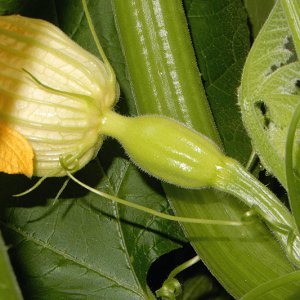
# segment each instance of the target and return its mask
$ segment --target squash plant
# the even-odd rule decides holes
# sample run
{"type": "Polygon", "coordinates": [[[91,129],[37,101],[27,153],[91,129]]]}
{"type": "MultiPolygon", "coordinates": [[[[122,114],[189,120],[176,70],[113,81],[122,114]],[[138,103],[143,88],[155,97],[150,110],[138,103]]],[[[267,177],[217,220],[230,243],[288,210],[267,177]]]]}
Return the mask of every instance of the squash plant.
{"type": "MultiPolygon", "coordinates": [[[[180,1],[122,1],[82,1],[35,1],[25,4],[18,1],[4,2],[1,7],[3,14],[18,13],[51,21],[62,29],[73,39],[101,59],[102,63],[80,49],[47,23],[20,17],[1,18],[1,48],[7,59],[2,61],[2,96],[13,98],[17,95],[16,106],[2,102],[1,142],[7,145],[12,141],[6,137],[11,135],[24,146],[13,153],[31,159],[30,144],[34,151],[34,166],[15,172],[11,167],[14,156],[2,150],[1,169],[8,173],[44,176],[26,193],[21,193],[33,183],[20,176],[2,175],[1,206],[1,226],[17,278],[25,299],[153,299],[163,280],[153,281],[159,277],[166,279],[156,296],[166,299],[193,299],[215,297],[229,298],[203,270],[203,265],[197,265],[193,276],[191,266],[201,260],[233,298],[254,299],[290,299],[299,295],[299,218],[297,201],[298,163],[297,125],[299,116],[298,97],[299,1],[278,0],[267,21],[257,37],[247,58],[241,79],[241,73],[249,47],[249,25],[244,5],[239,1],[184,1],[184,10],[180,1]],[[168,265],[170,276],[165,273],[163,255],[188,243],[192,244],[197,256],[193,258],[177,256],[174,270],[168,265]],[[128,154],[138,166],[162,181],[144,175],[130,162],[120,146],[112,140],[106,140],[97,157],[74,176],[95,154],[102,144],[103,134],[118,139],[128,154]],[[278,179],[269,178],[277,197],[251,174],[260,175],[256,153],[264,168],[278,179]],[[121,93],[120,105],[115,108],[119,113],[146,116],[126,118],[109,110],[119,94],[115,71],[121,93]],[[39,102],[40,125],[25,110],[39,102]],[[278,198],[285,197],[279,182],[286,188],[293,215],[278,198]],[[175,276],[185,269],[190,278],[183,282],[183,289],[175,276]],[[244,123],[253,145],[252,149],[242,124],[237,103],[237,93],[244,123]],[[66,174],[85,189],[62,178],[43,179],[66,174]],[[121,205],[126,202],[120,198],[127,199],[137,210],[121,205]],[[47,60],[41,61],[41,51],[48,51],[47,60]],[[75,141],[79,146],[72,152],[60,152],[73,147],[75,141]],[[37,65],[42,65],[45,71],[35,73],[37,65]],[[101,122],[94,122],[99,107],[101,122]],[[203,77],[201,81],[193,50],[203,77]],[[92,97],[84,95],[87,89],[92,89],[92,97]],[[24,197],[16,199],[10,195],[20,193],[24,197]],[[82,134],[85,124],[89,124],[87,134],[82,134]],[[13,90],[11,82],[21,82],[13,90]],[[189,35],[188,24],[191,30],[193,47],[189,35]],[[72,81],[82,88],[79,93],[72,81]],[[95,82],[90,81],[89,73],[95,77],[95,82]],[[26,46],[22,52],[18,50],[21,44],[26,46]],[[169,220],[180,220],[182,226],[169,220]],[[104,49],[97,43],[98,36],[104,49]],[[43,33],[35,39],[35,33],[43,33]],[[44,95],[43,103],[38,96],[44,95]]],[[[2,247],[3,267],[1,288],[6,299],[20,299],[20,292],[2,247]]],[[[248,10],[257,3],[246,0],[248,10]]],[[[251,20],[256,24],[257,18],[250,13],[251,20]]]]}

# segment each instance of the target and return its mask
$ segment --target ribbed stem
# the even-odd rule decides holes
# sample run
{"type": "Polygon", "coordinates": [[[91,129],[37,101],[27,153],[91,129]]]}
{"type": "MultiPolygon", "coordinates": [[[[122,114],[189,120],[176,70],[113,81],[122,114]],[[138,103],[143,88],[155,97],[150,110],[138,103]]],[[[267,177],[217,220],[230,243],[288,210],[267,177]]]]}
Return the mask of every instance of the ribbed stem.
{"type": "Polygon", "coordinates": [[[286,207],[266,186],[256,179],[253,175],[249,173],[236,161],[229,159],[225,167],[221,169],[215,187],[219,189],[235,196],[252,209],[254,210],[254,213],[258,214],[270,228],[286,250],[288,255],[295,265],[300,266],[300,240],[299,235],[295,221],[292,215],[286,207]]]}
{"type": "MultiPolygon", "coordinates": [[[[185,17],[180,0],[149,1],[131,0],[114,0],[113,4],[123,49],[127,62],[138,67],[138,73],[130,70],[129,77],[134,86],[134,93],[138,97],[137,101],[141,101],[140,97],[141,93],[153,101],[145,101],[146,111],[152,111],[154,106],[158,113],[168,115],[181,120],[195,128],[202,129],[203,133],[216,141],[220,141],[214,125],[211,113],[207,102],[202,100],[207,98],[201,81],[188,31],[185,17]],[[188,100],[194,98],[199,98],[195,106],[188,100]],[[175,99],[179,99],[180,106],[176,106],[171,102],[175,99]],[[192,121],[191,114],[196,116],[197,122],[192,121]],[[198,118],[198,111],[202,111],[201,118],[198,118]],[[143,77],[143,85],[138,84],[143,77]],[[161,98],[170,100],[163,102],[161,98]]],[[[136,109],[140,110],[138,102],[136,109]]]]}

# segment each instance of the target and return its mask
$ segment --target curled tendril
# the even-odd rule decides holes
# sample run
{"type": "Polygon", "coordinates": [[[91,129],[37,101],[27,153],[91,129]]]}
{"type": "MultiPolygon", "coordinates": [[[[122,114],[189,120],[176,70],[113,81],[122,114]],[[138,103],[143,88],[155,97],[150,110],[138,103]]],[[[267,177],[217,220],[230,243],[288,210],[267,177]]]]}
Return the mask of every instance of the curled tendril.
{"type": "Polygon", "coordinates": [[[79,160],[78,157],[70,154],[69,154],[65,156],[61,156],[59,159],[61,166],[65,171],[71,172],[73,173],[79,170],[80,168],[79,160]]]}
{"type": "Polygon", "coordinates": [[[175,300],[175,297],[181,294],[182,290],[180,282],[175,278],[179,273],[188,268],[200,261],[200,257],[199,256],[195,256],[182,264],[178,266],[172,271],[171,272],[168,277],[164,282],[162,286],[159,290],[156,291],[156,295],[157,297],[161,297],[162,299],[175,300]]]}
{"type": "Polygon", "coordinates": [[[156,296],[162,298],[162,299],[175,300],[176,298],[176,296],[178,296],[181,294],[182,290],[180,282],[175,278],[171,278],[173,279],[166,280],[163,285],[160,289],[156,291],[156,296]]]}
{"type": "Polygon", "coordinates": [[[247,210],[243,215],[241,219],[242,222],[249,223],[253,223],[257,221],[258,214],[256,210],[254,208],[250,208],[252,209],[247,210]]]}

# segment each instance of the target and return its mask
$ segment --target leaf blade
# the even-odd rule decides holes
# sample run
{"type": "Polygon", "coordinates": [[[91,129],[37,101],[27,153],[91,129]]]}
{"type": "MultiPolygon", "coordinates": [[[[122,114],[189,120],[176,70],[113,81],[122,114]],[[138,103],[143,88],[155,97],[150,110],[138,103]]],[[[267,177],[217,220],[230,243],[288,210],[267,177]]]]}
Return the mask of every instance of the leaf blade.
{"type": "MultiPolygon", "coordinates": [[[[178,248],[178,241],[174,241],[172,247],[164,235],[174,230],[174,224],[170,223],[163,230],[159,220],[145,227],[145,220],[149,220],[149,216],[124,210],[115,204],[88,193],[81,197],[77,198],[83,191],[75,186],[70,186],[68,194],[55,208],[50,196],[47,205],[38,207],[13,207],[5,211],[1,218],[2,226],[7,240],[12,246],[10,253],[20,276],[21,283],[25,296],[29,294],[32,299],[57,299],[57,297],[71,297],[87,295],[91,297],[104,297],[108,299],[146,299],[146,277],[149,266],[157,257],[173,248],[178,248]],[[152,249],[151,255],[146,254],[147,249],[152,249]],[[156,248],[148,246],[155,242],[156,248]],[[135,216],[134,222],[131,216],[135,216]]],[[[148,193],[148,201],[160,206],[163,199],[147,186],[143,187],[135,181],[134,191],[131,183],[123,182],[123,177],[132,178],[128,172],[130,165],[126,160],[117,160],[102,177],[103,171],[97,162],[92,163],[85,172],[90,173],[98,169],[98,178],[91,181],[99,188],[109,193],[113,191],[120,196],[118,189],[131,190],[131,197],[140,199],[139,194],[143,197],[148,193]],[[112,174],[119,177],[116,183],[112,177],[112,174]],[[124,170],[117,173],[118,168],[124,170]],[[135,192],[138,184],[139,191],[135,192]]],[[[57,183],[44,187],[50,190],[54,189],[57,183]]],[[[135,169],[130,169],[134,176],[139,176],[135,169]]],[[[86,181],[86,174],[81,174],[86,181]]],[[[45,195],[45,190],[40,192],[45,195]]]]}
{"type": "Polygon", "coordinates": [[[245,22],[246,16],[244,8],[239,1],[214,1],[214,3],[189,0],[185,0],[185,4],[187,16],[189,23],[193,44],[210,106],[220,135],[226,152],[228,155],[237,159],[242,163],[246,163],[250,155],[252,148],[241,119],[240,111],[237,105],[237,91],[240,80],[240,76],[249,48],[249,33],[245,22]]]}
{"type": "Polygon", "coordinates": [[[2,238],[2,234],[0,232],[0,287],[0,295],[6,299],[11,300],[19,300],[23,299],[22,295],[16,280],[15,276],[11,267],[7,253],[7,249],[2,238]]]}
{"type": "MultiPolygon", "coordinates": [[[[278,1],[271,12],[270,16],[257,37],[247,59],[243,72],[242,81],[239,98],[244,123],[251,138],[254,149],[258,154],[264,167],[279,180],[282,185],[286,188],[286,183],[284,163],[285,149],[285,143],[288,125],[297,101],[298,88],[296,83],[299,76],[299,67],[291,37],[291,32],[289,28],[285,14],[280,1],[278,1]],[[280,102],[280,97],[285,100],[280,102]]],[[[295,169],[299,168],[299,163],[297,158],[295,164],[295,169]]]]}

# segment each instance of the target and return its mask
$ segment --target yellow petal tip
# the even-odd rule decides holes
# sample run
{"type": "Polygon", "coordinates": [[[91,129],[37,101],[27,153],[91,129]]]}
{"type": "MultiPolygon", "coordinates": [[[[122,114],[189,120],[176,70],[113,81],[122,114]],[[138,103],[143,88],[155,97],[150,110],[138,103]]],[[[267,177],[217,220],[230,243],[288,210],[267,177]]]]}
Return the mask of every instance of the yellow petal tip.
{"type": "Polygon", "coordinates": [[[19,133],[15,130],[8,127],[6,123],[0,121],[0,171],[9,174],[23,174],[28,177],[32,177],[33,173],[33,159],[34,155],[33,150],[29,142],[19,133]]]}

